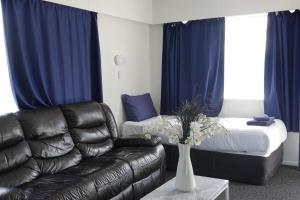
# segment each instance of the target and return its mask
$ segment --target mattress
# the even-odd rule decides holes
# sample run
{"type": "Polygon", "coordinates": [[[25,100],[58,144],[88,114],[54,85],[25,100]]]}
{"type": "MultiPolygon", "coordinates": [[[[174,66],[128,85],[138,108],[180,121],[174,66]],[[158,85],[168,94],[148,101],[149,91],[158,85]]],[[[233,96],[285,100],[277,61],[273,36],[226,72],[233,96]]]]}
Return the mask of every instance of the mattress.
{"type": "MultiPolygon", "coordinates": [[[[214,151],[227,153],[231,153],[251,155],[267,157],[278,148],[286,140],[287,136],[287,132],[286,128],[284,124],[281,120],[275,119],[275,123],[267,127],[261,126],[249,126],[245,123],[251,119],[248,118],[213,118],[225,127],[227,131],[222,132],[216,134],[211,137],[206,139],[200,145],[193,147],[201,150],[214,151]]],[[[159,121],[163,117],[171,122],[175,120],[175,117],[171,116],[159,116],[152,118],[139,122],[132,122],[128,121],[122,124],[121,129],[121,135],[124,136],[134,135],[138,134],[142,134],[144,127],[155,126],[159,121]]],[[[158,133],[158,135],[162,137],[163,143],[168,144],[168,139],[163,135],[158,133]]]]}

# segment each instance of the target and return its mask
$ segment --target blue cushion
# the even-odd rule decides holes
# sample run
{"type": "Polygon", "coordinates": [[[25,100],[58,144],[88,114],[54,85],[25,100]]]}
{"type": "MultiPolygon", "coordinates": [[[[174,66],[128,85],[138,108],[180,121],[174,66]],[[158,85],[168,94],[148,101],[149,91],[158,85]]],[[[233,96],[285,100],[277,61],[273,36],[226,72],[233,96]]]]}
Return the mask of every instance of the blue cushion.
{"type": "Polygon", "coordinates": [[[252,118],[256,121],[271,121],[275,119],[274,117],[270,117],[266,114],[264,114],[262,115],[255,116],[252,118]]]}
{"type": "Polygon", "coordinates": [[[129,121],[133,121],[137,122],[141,121],[157,116],[157,113],[153,105],[153,103],[151,97],[149,93],[147,93],[143,95],[133,96],[125,95],[127,94],[122,95],[122,100],[124,108],[126,113],[127,119],[129,121]]]}

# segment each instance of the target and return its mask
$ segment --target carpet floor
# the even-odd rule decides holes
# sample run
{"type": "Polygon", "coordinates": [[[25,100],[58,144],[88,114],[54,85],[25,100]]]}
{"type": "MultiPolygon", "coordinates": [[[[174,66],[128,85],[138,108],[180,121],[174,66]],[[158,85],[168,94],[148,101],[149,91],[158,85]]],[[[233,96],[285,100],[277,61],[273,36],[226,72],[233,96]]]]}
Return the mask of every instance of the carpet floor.
{"type": "MultiPolygon", "coordinates": [[[[293,167],[289,167],[283,166],[279,170],[274,177],[273,177],[268,185],[262,186],[251,185],[234,182],[230,182],[230,200],[300,200],[300,172],[297,168],[293,167]]],[[[175,174],[174,172],[167,172],[167,179],[173,178],[175,174]]],[[[224,200],[224,194],[221,194],[217,200],[224,200]]]]}

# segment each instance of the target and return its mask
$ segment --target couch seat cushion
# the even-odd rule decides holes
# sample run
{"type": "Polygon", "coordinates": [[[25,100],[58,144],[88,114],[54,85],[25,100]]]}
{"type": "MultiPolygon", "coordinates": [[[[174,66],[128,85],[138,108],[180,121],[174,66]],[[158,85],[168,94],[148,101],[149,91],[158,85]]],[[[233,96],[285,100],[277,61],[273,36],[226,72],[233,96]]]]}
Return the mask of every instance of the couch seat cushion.
{"type": "Polygon", "coordinates": [[[134,177],[134,182],[136,182],[142,179],[147,177],[152,173],[157,170],[160,169],[162,161],[160,155],[163,151],[163,149],[161,148],[143,147],[122,147],[113,150],[103,156],[107,157],[116,158],[128,163],[131,167],[133,171],[134,177]]]}
{"type": "Polygon", "coordinates": [[[61,172],[61,174],[72,175],[80,176],[88,179],[94,182],[98,195],[97,199],[109,199],[117,195],[124,190],[132,185],[133,181],[133,173],[128,163],[123,161],[119,159],[115,159],[114,157],[105,157],[101,156],[101,157],[85,159],[81,161],[78,165],[65,170],[61,172]]]}
{"type": "Polygon", "coordinates": [[[87,179],[78,176],[72,175],[56,174],[54,175],[46,175],[42,176],[35,180],[20,187],[24,190],[29,197],[30,200],[92,200],[97,199],[96,189],[93,182],[87,179]]]}

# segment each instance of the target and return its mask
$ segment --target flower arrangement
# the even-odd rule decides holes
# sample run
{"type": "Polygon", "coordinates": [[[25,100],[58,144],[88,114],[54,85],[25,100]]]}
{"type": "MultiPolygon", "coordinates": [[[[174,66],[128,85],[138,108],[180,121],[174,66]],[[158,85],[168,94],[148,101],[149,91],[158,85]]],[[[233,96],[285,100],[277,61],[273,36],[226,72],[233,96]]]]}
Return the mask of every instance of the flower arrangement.
{"type": "Polygon", "coordinates": [[[176,114],[176,118],[174,122],[166,118],[161,117],[159,121],[156,125],[143,128],[144,135],[155,134],[159,133],[164,135],[168,138],[170,143],[174,143],[175,144],[179,143],[184,144],[197,145],[201,144],[202,141],[216,133],[222,131],[227,130],[223,126],[211,118],[209,118],[201,112],[201,107],[196,103],[193,99],[191,102],[187,101],[181,105],[177,113],[176,114]]]}

